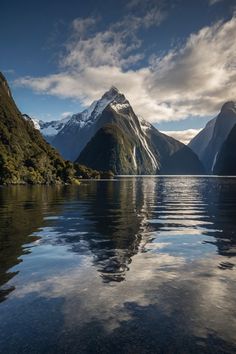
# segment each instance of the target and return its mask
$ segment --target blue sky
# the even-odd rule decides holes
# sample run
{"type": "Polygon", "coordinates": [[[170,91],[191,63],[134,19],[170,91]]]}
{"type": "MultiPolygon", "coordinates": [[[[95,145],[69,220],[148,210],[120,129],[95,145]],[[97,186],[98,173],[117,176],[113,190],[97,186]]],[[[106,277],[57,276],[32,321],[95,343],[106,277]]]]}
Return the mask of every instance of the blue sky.
{"type": "Polygon", "coordinates": [[[14,97],[21,111],[30,115],[47,121],[61,118],[70,112],[76,113],[80,111],[95,99],[99,98],[111,85],[115,85],[127,96],[137,113],[153,123],[162,131],[177,131],[176,136],[181,138],[179,131],[187,130],[186,134],[195,134],[188,129],[198,129],[204,126],[207,120],[216,114],[223,102],[229,99],[235,99],[236,46],[235,41],[236,33],[235,0],[172,0],[141,0],[117,1],[109,0],[23,1],[2,1],[1,6],[0,39],[1,46],[0,69],[10,82],[14,97]]]}

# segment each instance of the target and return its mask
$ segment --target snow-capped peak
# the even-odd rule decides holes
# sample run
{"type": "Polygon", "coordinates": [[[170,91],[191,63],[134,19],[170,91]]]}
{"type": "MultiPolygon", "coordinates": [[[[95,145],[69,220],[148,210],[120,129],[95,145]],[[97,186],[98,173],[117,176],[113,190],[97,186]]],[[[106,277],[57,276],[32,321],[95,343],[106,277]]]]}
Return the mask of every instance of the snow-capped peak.
{"type": "Polygon", "coordinates": [[[114,86],[110,86],[112,87],[106,92],[104,94],[101,99],[101,100],[106,99],[108,100],[113,99],[118,95],[121,94],[119,90],[114,86]]]}
{"type": "Polygon", "coordinates": [[[35,129],[40,130],[40,131],[44,137],[52,137],[56,135],[65,125],[71,118],[71,116],[68,116],[59,120],[47,122],[34,118],[31,117],[26,114],[23,114],[23,117],[27,120],[32,122],[34,126],[35,129]]]}
{"type": "Polygon", "coordinates": [[[99,99],[100,100],[95,101],[86,109],[85,110],[78,114],[73,115],[68,124],[69,125],[77,124],[78,125],[82,128],[86,126],[90,126],[92,123],[96,121],[97,117],[101,115],[104,110],[108,105],[112,103],[112,108],[115,109],[121,109],[121,105],[125,105],[124,104],[128,105],[128,102],[123,94],[121,94],[117,88],[113,86],[99,99]]]}
{"type": "Polygon", "coordinates": [[[30,119],[33,123],[35,128],[41,131],[42,135],[49,141],[52,141],[57,134],[63,130],[64,132],[64,127],[76,127],[82,128],[91,126],[97,119],[108,105],[115,111],[119,113],[123,113],[131,106],[125,96],[114,86],[112,86],[108,91],[104,93],[100,99],[93,102],[90,106],[80,113],[72,115],[56,121],[46,122],[25,115],[25,119],[30,119]]]}
{"type": "Polygon", "coordinates": [[[111,86],[111,88],[106,92],[103,95],[100,99],[93,102],[90,106],[80,113],[65,117],[65,118],[58,120],[47,122],[30,117],[25,113],[24,118],[31,121],[36,129],[40,130],[43,136],[51,141],[65,126],[73,126],[75,125],[81,128],[92,125],[96,121],[97,117],[101,115],[104,110],[109,104],[113,103],[112,108],[117,111],[126,108],[129,104],[125,97],[115,86],[111,86]]]}

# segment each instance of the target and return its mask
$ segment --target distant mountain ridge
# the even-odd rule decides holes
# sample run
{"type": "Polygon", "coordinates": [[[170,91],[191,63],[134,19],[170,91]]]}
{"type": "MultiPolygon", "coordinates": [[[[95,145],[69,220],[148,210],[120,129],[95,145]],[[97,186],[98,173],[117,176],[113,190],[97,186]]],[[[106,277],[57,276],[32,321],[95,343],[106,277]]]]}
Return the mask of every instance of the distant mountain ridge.
{"type": "Polygon", "coordinates": [[[41,120],[34,118],[31,117],[26,114],[23,114],[23,116],[26,120],[31,121],[36,129],[40,130],[41,133],[48,142],[51,143],[52,141],[59,132],[61,130],[62,130],[65,125],[69,120],[72,117],[70,116],[66,117],[62,119],[48,122],[45,122],[41,120]]]}
{"type": "MultiPolygon", "coordinates": [[[[58,149],[64,158],[83,163],[90,167],[98,169],[103,169],[102,165],[112,166],[114,173],[125,174],[155,174],[165,170],[164,167],[170,157],[178,151],[182,152],[176,155],[177,162],[172,170],[168,168],[169,173],[173,173],[180,174],[184,171],[189,174],[194,174],[203,173],[202,165],[194,153],[187,147],[178,141],[161,133],[149,123],[135,114],[129,102],[124,95],[114,86],[102,96],[100,100],[94,101],[89,108],[80,113],[72,115],[61,127],[53,139],[51,139],[51,144],[58,149]],[[104,146],[109,146],[111,150],[111,154],[107,161],[102,161],[102,156],[107,156],[104,150],[104,146]],[[115,156],[113,162],[111,156],[115,156]]],[[[45,130],[41,129],[42,133],[45,134],[45,130]]]]}

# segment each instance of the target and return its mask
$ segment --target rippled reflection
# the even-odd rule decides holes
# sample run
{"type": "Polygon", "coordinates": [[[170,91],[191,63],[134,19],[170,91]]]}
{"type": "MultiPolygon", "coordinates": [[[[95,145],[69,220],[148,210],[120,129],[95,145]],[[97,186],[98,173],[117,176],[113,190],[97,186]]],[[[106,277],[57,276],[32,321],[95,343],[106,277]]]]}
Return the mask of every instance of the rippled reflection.
{"type": "Polygon", "coordinates": [[[90,181],[78,187],[16,187],[0,189],[0,301],[0,344],[5,352],[64,352],[79,353],[216,353],[235,352],[236,348],[236,267],[236,179],[184,177],[121,178],[115,181],[90,181]]]}

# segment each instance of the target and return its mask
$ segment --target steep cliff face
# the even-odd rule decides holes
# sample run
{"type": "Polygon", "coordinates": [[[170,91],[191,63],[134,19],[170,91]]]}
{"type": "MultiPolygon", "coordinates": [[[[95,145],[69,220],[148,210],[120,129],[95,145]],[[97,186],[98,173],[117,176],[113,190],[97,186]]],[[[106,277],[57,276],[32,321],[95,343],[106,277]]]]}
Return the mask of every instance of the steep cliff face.
{"type": "Polygon", "coordinates": [[[218,154],[214,168],[214,174],[225,175],[232,175],[236,176],[236,126],[235,124],[227,138],[223,144],[218,154]]]}
{"type": "Polygon", "coordinates": [[[203,160],[204,156],[205,149],[206,149],[213,135],[215,124],[217,117],[211,119],[201,131],[190,141],[188,145],[197,155],[201,161],[203,160]]]}
{"type": "Polygon", "coordinates": [[[217,158],[217,156],[221,149],[224,142],[227,138],[234,125],[236,124],[236,107],[234,101],[228,102],[224,104],[219,115],[218,116],[215,125],[213,135],[204,153],[203,161],[205,165],[209,171],[213,172],[215,163],[217,158]]]}
{"type": "Polygon", "coordinates": [[[64,161],[60,156],[43,138],[39,131],[34,128],[33,124],[25,119],[17,108],[12,96],[6,80],[0,72],[0,184],[7,183],[61,183],[70,179],[70,171],[72,167],[70,163],[64,161]]]}
{"type": "Polygon", "coordinates": [[[222,106],[221,111],[217,117],[210,121],[202,131],[189,143],[189,147],[196,153],[204,165],[208,173],[213,173],[215,164],[217,159],[217,156],[221,149],[224,142],[227,138],[234,125],[236,124],[236,105],[234,101],[229,101],[222,106]]]}
{"type": "Polygon", "coordinates": [[[138,171],[137,163],[133,160],[134,146],[129,140],[128,136],[124,133],[122,131],[117,125],[107,124],[99,130],[86,146],[81,153],[77,161],[78,163],[86,165],[98,170],[110,170],[117,174],[136,174],[138,171]]]}

